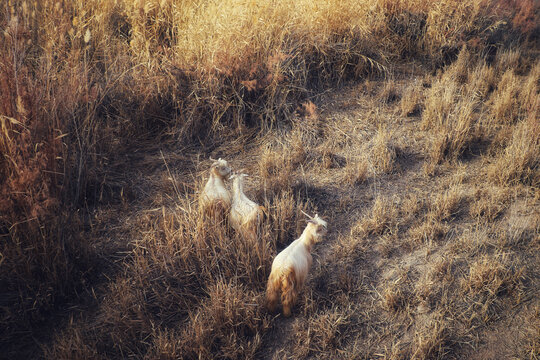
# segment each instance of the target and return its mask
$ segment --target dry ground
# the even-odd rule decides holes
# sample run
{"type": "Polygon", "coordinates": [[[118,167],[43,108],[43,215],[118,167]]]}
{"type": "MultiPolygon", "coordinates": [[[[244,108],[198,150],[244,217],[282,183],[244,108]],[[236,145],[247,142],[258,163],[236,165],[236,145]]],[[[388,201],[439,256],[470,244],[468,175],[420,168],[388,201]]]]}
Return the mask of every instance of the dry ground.
{"type": "MultiPolygon", "coordinates": [[[[96,281],[87,304],[78,304],[51,329],[55,336],[41,340],[46,356],[53,358],[111,357],[162,358],[251,357],[266,359],[301,358],[400,359],[412,358],[479,359],[538,359],[540,346],[539,249],[540,208],[538,187],[521,183],[501,184],[487,174],[500,154],[478,138],[468,142],[455,156],[444,155],[442,162],[431,155],[437,133],[425,126],[425,98],[435,85],[435,76],[415,64],[388,72],[387,78],[374,78],[327,92],[297,111],[290,127],[256,135],[248,129],[232,143],[216,147],[160,148],[159,143],[132,151],[118,164],[116,202],[93,209],[87,234],[103,260],[105,276],[96,281]],[[249,274],[227,272],[236,265],[222,262],[219,245],[207,243],[209,268],[219,274],[215,283],[199,284],[202,289],[187,291],[182,286],[193,286],[176,267],[174,257],[183,258],[184,247],[163,244],[179,241],[189,214],[196,214],[196,193],[209,168],[208,156],[226,158],[235,170],[244,168],[250,176],[246,194],[269,207],[270,217],[265,239],[269,246],[262,250],[257,269],[247,267],[249,274]],[[317,212],[330,224],[327,238],[315,247],[312,272],[291,319],[269,314],[261,307],[266,277],[274,254],[297,237],[305,223],[298,210],[317,212]],[[153,275],[143,282],[135,272],[136,266],[153,275]],[[218,317],[215,301],[222,302],[227,309],[218,317]],[[230,313],[229,305],[246,308],[230,313]],[[245,317],[253,317],[253,324],[244,325],[245,317]],[[411,88],[420,95],[411,101],[411,88]],[[186,295],[200,294],[201,299],[191,299],[186,295]],[[185,339],[190,336],[197,339],[194,345],[185,339]]],[[[224,247],[241,240],[227,233],[224,247]]]]}

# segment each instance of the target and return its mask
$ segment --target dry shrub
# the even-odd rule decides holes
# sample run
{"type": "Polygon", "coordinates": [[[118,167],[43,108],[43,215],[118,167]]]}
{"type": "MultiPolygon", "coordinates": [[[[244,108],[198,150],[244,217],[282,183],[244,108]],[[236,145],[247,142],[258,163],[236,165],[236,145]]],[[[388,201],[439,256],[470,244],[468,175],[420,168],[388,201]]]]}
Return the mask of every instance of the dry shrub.
{"type": "Polygon", "coordinates": [[[422,129],[428,129],[443,125],[454,107],[454,103],[460,88],[458,84],[449,76],[443,76],[435,81],[430,89],[426,92],[425,109],[422,116],[422,129]]]}
{"type": "Polygon", "coordinates": [[[524,358],[536,359],[540,358],[540,306],[535,306],[533,311],[533,315],[530,320],[528,325],[526,328],[527,337],[527,341],[524,347],[521,352],[524,358]]]}
{"type": "MultiPolygon", "coordinates": [[[[49,318],[48,309],[62,309],[66,302],[76,301],[75,287],[89,291],[89,246],[82,219],[92,219],[86,210],[115,199],[105,189],[124,189],[115,176],[123,175],[127,145],[144,148],[143,138],[162,144],[186,143],[195,138],[210,146],[246,131],[246,126],[264,130],[280,126],[309,95],[328,86],[369,74],[383,73],[391,60],[405,56],[418,58],[433,66],[452,60],[464,41],[475,40],[477,53],[493,47],[492,37],[506,22],[528,37],[534,31],[535,13],[530,1],[520,7],[513,1],[509,11],[492,11],[500,1],[441,1],[433,4],[410,0],[397,3],[377,0],[332,2],[318,1],[279,2],[213,1],[208,2],[167,0],[125,1],[92,0],[71,2],[14,0],[0,6],[0,55],[0,227],[2,263],[0,282],[4,297],[2,304],[2,345],[10,346],[33,331],[36,322],[49,318]]],[[[183,332],[164,330],[177,327],[188,314],[196,314],[201,301],[209,307],[208,296],[227,300],[239,295],[252,299],[267,275],[274,238],[281,244],[293,231],[295,221],[283,217],[291,215],[291,176],[306,152],[303,148],[288,147],[275,157],[269,153],[260,174],[281,197],[269,204],[276,229],[266,227],[263,242],[253,244],[230,236],[217,224],[202,227],[196,218],[179,212],[141,220],[144,224],[122,273],[111,283],[110,295],[98,311],[97,328],[101,333],[78,331],[57,357],[143,357],[149,346],[156,346],[156,354],[169,351],[162,342],[183,332]],[[215,284],[225,278],[239,280],[231,294],[219,292],[215,284]],[[147,343],[154,336],[156,344],[147,343]]],[[[471,105],[463,115],[442,96],[443,108],[436,109],[432,98],[430,107],[438,118],[450,111],[463,125],[447,122],[446,129],[460,128],[459,132],[444,131],[435,153],[451,158],[467,147],[471,105]]],[[[395,150],[384,131],[380,131],[372,146],[375,171],[390,172],[395,168],[395,150]]],[[[253,348],[247,345],[245,355],[231,347],[245,345],[242,340],[211,335],[203,338],[229,345],[212,347],[220,356],[250,356],[253,348]]],[[[534,110],[536,82],[531,76],[520,94],[521,109],[534,110]]],[[[537,166],[526,161],[502,181],[521,180],[528,183],[537,166]]],[[[499,86],[500,114],[516,111],[508,98],[515,84],[499,86]]],[[[313,121],[316,113],[308,101],[304,107],[306,120],[313,121]]],[[[515,34],[510,31],[495,43],[504,45],[515,34]]],[[[515,141],[507,150],[518,149],[519,131],[514,131],[515,141]]],[[[501,164],[510,164],[511,155],[499,157],[501,164]]],[[[388,226],[370,225],[377,233],[388,226]]],[[[310,129],[309,137],[317,138],[317,129],[310,129]]],[[[208,318],[199,324],[215,326],[208,318]]],[[[457,74],[466,76],[461,65],[457,74]]],[[[248,312],[230,317],[254,315],[248,312]]],[[[192,210],[187,202],[181,208],[192,210]]]]}
{"type": "Polygon", "coordinates": [[[70,317],[70,323],[64,331],[58,333],[55,340],[56,344],[54,348],[44,348],[44,358],[53,359],[67,359],[71,358],[75,355],[80,358],[89,359],[93,358],[94,359],[101,358],[97,348],[96,340],[97,336],[88,336],[87,330],[83,330],[83,328],[73,324],[78,324],[70,317]]]}
{"type": "Polygon", "coordinates": [[[151,336],[152,345],[146,354],[145,358],[175,359],[179,358],[196,359],[240,359],[253,357],[261,341],[259,330],[268,326],[268,321],[261,312],[260,296],[238,285],[220,280],[209,288],[208,298],[204,301],[196,312],[190,313],[189,319],[183,326],[179,326],[172,329],[162,328],[157,329],[151,336]]]}
{"type": "Polygon", "coordinates": [[[405,282],[404,278],[401,277],[396,280],[385,285],[381,293],[382,306],[385,310],[393,312],[404,310],[407,305],[411,295],[409,294],[407,286],[405,282]]]}
{"type": "Polygon", "coordinates": [[[491,180],[501,185],[514,185],[520,182],[533,186],[538,186],[540,183],[540,162],[539,158],[540,138],[540,126],[536,116],[537,112],[531,112],[528,118],[515,126],[510,144],[504,150],[496,159],[494,163],[489,166],[488,171],[488,175],[491,180]]]}
{"type": "Polygon", "coordinates": [[[269,211],[269,225],[271,228],[272,237],[268,240],[272,243],[277,250],[286,246],[301,233],[305,224],[302,220],[306,217],[300,211],[307,211],[307,204],[295,197],[291,191],[287,191],[275,196],[272,201],[267,207],[269,211]]]}
{"type": "Polygon", "coordinates": [[[411,193],[406,196],[402,202],[400,207],[400,211],[401,215],[405,221],[413,220],[424,210],[425,206],[424,199],[418,197],[417,193],[411,193]]]}
{"type": "Polygon", "coordinates": [[[478,105],[477,87],[481,88],[485,85],[478,82],[466,83],[470,64],[469,58],[467,50],[463,49],[456,63],[449,67],[427,92],[422,120],[422,128],[431,130],[434,134],[430,147],[427,151],[430,164],[439,164],[444,160],[455,160],[464,153],[477,137],[476,132],[476,125],[478,117],[477,111],[478,105]],[[465,78],[460,81],[460,76],[465,78]]]}
{"type": "MultiPolygon", "coordinates": [[[[32,335],[32,324],[42,320],[68,298],[75,297],[89,276],[91,266],[89,257],[91,252],[87,239],[82,234],[81,216],[72,209],[71,191],[74,183],[65,170],[72,165],[64,138],[66,130],[63,116],[68,118],[75,114],[65,108],[55,96],[64,92],[68,86],[58,86],[57,78],[63,78],[63,74],[58,74],[59,64],[50,65],[48,71],[39,66],[40,55],[36,54],[34,20],[41,15],[38,4],[28,3],[24,6],[10,2],[3,5],[0,11],[0,26],[2,33],[0,44],[0,154],[0,283],[3,298],[0,313],[3,325],[0,330],[0,346],[5,347],[5,356],[12,357],[11,350],[32,351],[26,346],[32,335]]],[[[72,94],[80,95],[79,83],[74,80],[72,94]]],[[[57,12],[59,24],[66,19],[57,12]]],[[[69,103],[65,106],[78,108],[78,104],[69,103]]]]}
{"type": "Polygon", "coordinates": [[[458,110],[454,113],[455,121],[452,125],[448,124],[442,127],[436,134],[429,151],[429,158],[433,164],[439,164],[446,159],[456,159],[466,151],[467,147],[473,141],[472,134],[473,129],[475,104],[472,102],[465,102],[460,105],[458,110]]]}
{"type": "MultiPolygon", "coordinates": [[[[229,235],[224,226],[218,222],[208,222],[201,226],[197,223],[202,219],[191,205],[190,199],[181,199],[181,203],[177,210],[172,211],[164,208],[156,214],[142,215],[140,234],[122,273],[116,281],[112,282],[106,297],[100,305],[97,326],[105,330],[97,334],[85,330],[82,335],[96,343],[96,351],[104,351],[111,356],[167,354],[170,349],[172,354],[182,353],[191,358],[203,357],[242,358],[251,356],[260,344],[260,338],[268,325],[260,312],[262,308],[259,300],[270,270],[273,233],[265,226],[260,241],[229,235]],[[168,328],[174,328],[179,338],[167,348],[168,328]],[[153,344],[144,339],[156,338],[157,343],[153,344]]],[[[52,353],[62,352],[62,337],[48,350],[52,353]]],[[[281,218],[272,221],[286,223],[281,218]]],[[[279,212],[277,217],[288,215],[279,212]]]]}
{"type": "Polygon", "coordinates": [[[479,99],[480,100],[486,100],[491,92],[496,88],[497,82],[498,79],[496,75],[496,71],[493,67],[488,65],[484,62],[479,62],[471,71],[469,75],[469,81],[468,85],[467,85],[469,89],[474,89],[474,91],[469,91],[469,95],[479,99]]]}
{"type": "Polygon", "coordinates": [[[524,81],[524,84],[521,86],[519,98],[521,104],[522,110],[526,113],[533,113],[538,111],[539,103],[539,94],[540,72],[540,62],[536,62],[527,76],[524,81]]]}
{"type": "Polygon", "coordinates": [[[427,15],[425,32],[422,39],[428,53],[437,64],[446,63],[454,58],[462,47],[464,38],[462,35],[470,29],[475,29],[474,34],[468,34],[467,39],[474,39],[475,35],[479,37],[478,41],[487,40],[486,37],[503,25],[495,21],[486,10],[488,10],[487,4],[481,4],[477,2],[469,1],[460,2],[459,4],[449,1],[443,1],[430,5],[427,15]],[[480,28],[486,31],[483,33],[479,32],[480,28]]]}
{"type": "Polygon", "coordinates": [[[340,235],[332,249],[332,255],[336,260],[351,259],[356,257],[365,250],[366,240],[363,236],[363,233],[359,233],[358,230],[353,229],[349,235],[340,235]]]}
{"type": "Polygon", "coordinates": [[[378,244],[378,249],[381,255],[385,258],[387,258],[391,256],[393,251],[397,248],[399,243],[397,234],[395,232],[393,233],[389,233],[381,235],[380,240],[378,244]]]}
{"type": "Polygon", "coordinates": [[[384,86],[379,95],[379,99],[385,103],[389,104],[398,101],[401,97],[398,90],[396,82],[393,80],[390,80],[386,81],[384,86]]]}

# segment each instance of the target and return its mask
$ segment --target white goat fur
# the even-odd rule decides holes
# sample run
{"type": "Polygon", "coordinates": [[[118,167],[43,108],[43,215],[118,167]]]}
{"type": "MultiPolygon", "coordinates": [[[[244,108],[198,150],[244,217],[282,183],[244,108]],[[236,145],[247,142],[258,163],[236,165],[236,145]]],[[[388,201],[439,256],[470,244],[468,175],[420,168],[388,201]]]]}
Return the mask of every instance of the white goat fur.
{"type": "Polygon", "coordinates": [[[283,314],[287,317],[291,315],[291,309],[297,300],[298,294],[306,280],[312,261],[311,251],[314,244],[320,241],[327,231],[327,223],[316,215],[308,221],[308,223],[301,236],[276,256],[273,262],[272,267],[267,286],[266,300],[268,309],[273,312],[276,308],[280,294],[281,292],[281,301],[283,308],[283,314]]]}
{"type": "Polygon", "coordinates": [[[263,217],[264,207],[257,204],[248,198],[244,193],[243,180],[247,175],[245,174],[234,174],[230,177],[233,179],[232,194],[232,202],[229,220],[231,225],[236,231],[248,236],[255,238],[263,217]]]}
{"type": "Polygon", "coordinates": [[[210,170],[209,178],[199,198],[199,205],[201,210],[207,214],[217,215],[215,213],[222,213],[224,216],[228,211],[231,205],[231,196],[224,183],[224,179],[231,173],[231,169],[228,165],[227,161],[220,158],[218,160],[214,160],[210,170]]]}

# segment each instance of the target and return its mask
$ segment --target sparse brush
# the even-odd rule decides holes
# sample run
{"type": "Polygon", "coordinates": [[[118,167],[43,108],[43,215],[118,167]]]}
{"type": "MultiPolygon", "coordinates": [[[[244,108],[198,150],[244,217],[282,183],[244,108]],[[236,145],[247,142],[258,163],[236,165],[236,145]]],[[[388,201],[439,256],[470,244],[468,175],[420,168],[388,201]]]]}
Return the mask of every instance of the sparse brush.
{"type": "MultiPolygon", "coordinates": [[[[538,82],[540,71],[535,52],[537,13],[533,1],[352,1],[248,1],[110,0],[66,1],[8,0],[0,5],[0,290],[0,347],[7,358],[254,358],[275,345],[272,336],[291,324],[269,318],[260,305],[273,254],[292,241],[304,225],[299,213],[315,203],[340,221],[331,251],[320,256],[315,288],[293,328],[299,331],[284,346],[283,356],[375,358],[386,352],[397,358],[440,358],[453,355],[451,343],[465,353],[469,343],[475,350],[484,329],[476,327],[460,331],[475,320],[502,308],[505,292],[522,293],[521,272],[527,272],[527,297],[539,290],[529,262],[540,248],[537,221],[520,228],[518,205],[523,201],[534,214],[540,180],[538,158],[538,82]],[[144,158],[157,148],[172,147],[185,154],[175,165],[188,178],[198,155],[220,150],[228,154],[244,153],[248,142],[263,140],[268,133],[277,133],[276,142],[256,153],[259,195],[270,217],[262,228],[261,241],[253,243],[231,232],[223,221],[203,221],[194,205],[194,176],[171,189],[138,177],[163,178],[159,166],[144,158]],[[479,140],[489,142],[487,177],[504,188],[515,185],[515,196],[481,193],[475,205],[454,188],[435,194],[429,207],[413,197],[401,202],[379,196],[365,217],[356,223],[359,199],[398,174],[388,175],[404,164],[403,181],[410,181],[416,156],[426,158],[426,172],[443,177],[456,170],[444,161],[462,159],[471,175],[458,183],[478,182],[476,160],[463,156],[484,150],[479,140]],[[365,92],[350,101],[381,125],[370,142],[356,141],[346,129],[321,152],[317,147],[325,130],[335,125],[324,106],[325,91],[366,77],[365,92]],[[385,266],[402,262],[427,272],[444,284],[418,291],[429,300],[431,313],[410,315],[410,283],[398,285],[397,293],[387,293],[384,308],[406,310],[377,313],[370,292],[379,286],[385,266]],[[409,87],[398,105],[378,107],[363,101],[398,101],[403,79],[381,82],[391,68],[403,75],[440,69],[436,79],[409,87]],[[323,177],[306,162],[320,152],[326,173],[342,172],[329,182],[327,193],[314,197],[308,189],[323,177]],[[400,153],[401,126],[415,132],[409,153],[400,153]],[[420,132],[414,120],[394,124],[395,108],[407,117],[423,109],[420,132]],[[441,256],[460,255],[451,265],[432,264],[428,248],[441,256]],[[343,143],[363,151],[360,157],[341,156],[343,143]],[[369,186],[348,187],[346,196],[336,183],[359,184],[374,174],[369,186]],[[463,229],[472,221],[482,234],[471,240],[463,229]],[[424,258],[401,250],[401,243],[427,254],[424,258]],[[433,139],[422,154],[425,134],[433,139]],[[462,282],[452,280],[462,270],[466,275],[462,282]],[[442,247],[433,243],[448,234],[442,247]],[[510,254],[492,257],[493,249],[510,254]],[[456,297],[466,297],[473,305],[465,304],[456,297]],[[301,166],[304,183],[298,181],[301,166]]],[[[356,112],[349,121],[352,132],[364,125],[356,112]]],[[[538,353],[536,337],[525,348],[532,357],[538,353]]]]}
{"type": "MultiPolygon", "coordinates": [[[[179,355],[189,358],[215,358],[224,359],[253,357],[261,343],[260,333],[268,326],[268,320],[263,317],[260,296],[240,286],[222,281],[218,281],[215,285],[209,287],[208,294],[208,299],[201,304],[201,308],[196,312],[191,313],[189,322],[181,333],[182,345],[179,355]]],[[[165,349],[155,348],[158,353],[165,349]]]]}
{"type": "Polygon", "coordinates": [[[423,112],[422,127],[433,131],[433,139],[428,150],[429,161],[433,164],[439,164],[444,160],[454,160],[463,154],[475,139],[475,128],[478,116],[476,110],[478,106],[478,100],[473,96],[474,90],[468,89],[465,85],[461,85],[453,78],[451,68],[432,87],[427,94],[425,102],[425,111],[423,112]]]}
{"type": "Polygon", "coordinates": [[[425,207],[424,199],[418,197],[417,193],[412,193],[403,199],[400,207],[402,216],[403,216],[404,220],[412,220],[416,218],[425,207]]]}
{"type": "Polygon", "coordinates": [[[521,51],[517,48],[512,49],[508,49],[504,50],[501,49],[497,54],[494,67],[499,74],[505,74],[509,70],[515,70],[519,69],[522,56],[521,51]]]}
{"type": "Polygon", "coordinates": [[[408,294],[404,293],[401,286],[397,284],[391,284],[384,289],[382,293],[382,303],[384,308],[388,311],[397,311],[402,310],[407,303],[406,299],[408,294]]]}
{"type": "Polygon", "coordinates": [[[468,91],[468,95],[483,100],[487,99],[489,95],[496,87],[497,81],[496,72],[493,67],[488,65],[484,62],[479,62],[472,70],[469,75],[469,82],[467,85],[468,91]]]}
{"type": "Polygon", "coordinates": [[[540,62],[537,62],[533,67],[530,72],[525,79],[523,84],[520,90],[520,94],[519,99],[521,106],[522,110],[528,113],[537,113],[540,105],[539,95],[540,71],[540,62]]]}
{"type": "Polygon", "coordinates": [[[265,147],[261,155],[259,163],[259,174],[263,181],[265,194],[271,198],[275,194],[279,194],[290,190],[294,180],[294,171],[304,160],[306,156],[305,151],[301,142],[296,142],[288,146],[275,148],[271,147],[265,147]]]}
{"type": "Polygon", "coordinates": [[[357,231],[360,229],[354,228],[349,235],[341,235],[339,236],[335,245],[333,248],[333,252],[332,254],[335,259],[349,259],[354,258],[365,249],[366,244],[366,240],[363,236],[363,232],[357,231]]]}
{"type": "Polygon", "coordinates": [[[411,249],[416,249],[419,245],[428,244],[428,245],[438,241],[444,237],[448,231],[448,226],[434,219],[427,218],[426,220],[421,223],[417,225],[412,226],[409,230],[407,236],[405,240],[405,244],[411,249]]]}

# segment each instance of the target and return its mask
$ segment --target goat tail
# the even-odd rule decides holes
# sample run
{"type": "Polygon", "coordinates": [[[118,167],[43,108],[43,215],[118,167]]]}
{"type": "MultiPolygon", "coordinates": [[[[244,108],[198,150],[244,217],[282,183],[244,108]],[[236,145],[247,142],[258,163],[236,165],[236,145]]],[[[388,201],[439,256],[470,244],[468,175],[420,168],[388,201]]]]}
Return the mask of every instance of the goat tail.
{"type": "Polygon", "coordinates": [[[282,272],[281,277],[281,287],[282,291],[281,300],[283,307],[283,312],[284,316],[289,317],[291,314],[291,309],[296,301],[297,296],[296,281],[296,276],[294,267],[289,267],[282,272]]]}
{"type": "Polygon", "coordinates": [[[275,278],[271,272],[268,282],[266,292],[266,305],[267,309],[271,312],[274,312],[276,309],[278,301],[280,288],[279,279],[275,279],[275,278]]]}

